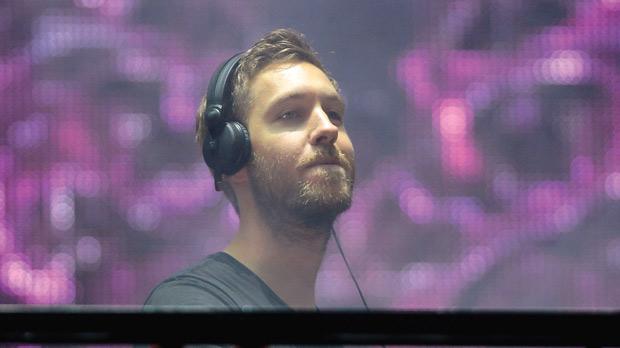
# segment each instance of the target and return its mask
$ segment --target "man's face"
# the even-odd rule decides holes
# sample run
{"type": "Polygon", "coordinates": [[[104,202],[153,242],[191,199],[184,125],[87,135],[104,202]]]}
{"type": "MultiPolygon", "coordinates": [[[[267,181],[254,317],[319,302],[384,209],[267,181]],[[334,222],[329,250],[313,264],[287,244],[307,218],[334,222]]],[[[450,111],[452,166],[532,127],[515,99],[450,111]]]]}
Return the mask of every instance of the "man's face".
{"type": "Polygon", "coordinates": [[[344,104],[341,97],[325,74],[318,67],[306,62],[282,62],[269,65],[253,78],[250,85],[251,106],[248,112],[248,127],[251,138],[253,155],[248,167],[249,180],[257,205],[271,219],[287,219],[310,226],[333,222],[336,216],[350,206],[354,176],[354,148],[344,127],[344,104]]]}

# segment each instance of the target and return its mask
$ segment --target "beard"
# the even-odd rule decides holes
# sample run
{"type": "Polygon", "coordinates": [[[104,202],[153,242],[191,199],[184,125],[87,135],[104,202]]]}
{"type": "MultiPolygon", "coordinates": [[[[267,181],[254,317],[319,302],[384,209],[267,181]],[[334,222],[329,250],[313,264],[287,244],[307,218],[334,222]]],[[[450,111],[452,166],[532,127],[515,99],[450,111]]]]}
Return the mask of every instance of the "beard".
{"type": "Polygon", "coordinates": [[[257,204],[269,224],[277,230],[287,231],[286,226],[303,229],[318,230],[328,233],[337,216],[351,206],[355,173],[353,156],[348,156],[341,152],[332,145],[319,148],[311,157],[302,160],[295,168],[296,173],[290,173],[291,164],[297,164],[293,155],[285,154],[268,159],[254,152],[248,168],[250,186],[257,204]],[[306,167],[316,161],[327,158],[336,160],[343,170],[321,166],[306,167]],[[302,174],[298,175],[297,168],[301,168],[302,174]]]}

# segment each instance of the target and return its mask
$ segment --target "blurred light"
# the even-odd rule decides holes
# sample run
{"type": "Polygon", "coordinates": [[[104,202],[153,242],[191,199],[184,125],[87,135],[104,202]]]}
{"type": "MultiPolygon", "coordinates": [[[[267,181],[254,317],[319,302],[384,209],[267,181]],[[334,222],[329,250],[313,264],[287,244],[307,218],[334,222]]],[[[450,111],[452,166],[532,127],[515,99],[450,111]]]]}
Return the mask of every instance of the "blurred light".
{"type": "Polygon", "coordinates": [[[31,301],[37,303],[45,303],[49,302],[50,286],[51,281],[49,277],[45,271],[40,270],[36,270],[32,272],[32,281],[30,293],[28,294],[31,301]]]}
{"type": "MultiPolygon", "coordinates": [[[[71,255],[65,252],[60,252],[55,254],[50,261],[50,266],[52,269],[56,269],[61,271],[68,275],[75,274],[75,258],[71,255]]],[[[79,241],[78,244],[79,246],[79,241]]]]}
{"type": "Polygon", "coordinates": [[[605,180],[605,192],[607,193],[608,197],[614,200],[619,200],[620,198],[620,172],[613,172],[608,175],[605,180]]]}
{"type": "Polygon", "coordinates": [[[162,72],[162,65],[159,59],[151,56],[146,52],[139,50],[128,50],[120,53],[117,57],[117,69],[130,79],[136,81],[153,81],[159,79],[162,72]]]}
{"type": "Polygon", "coordinates": [[[74,281],[70,279],[66,279],[68,280],[62,283],[61,292],[61,296],[58,302],[66,304],[75,302],[76,292],[76,285],[74,281]]]}
{"type": "Polygon", "coordinates": [[[568,204],[564,204],[557,209],[553,214],[552,218],[553,222],[558,230],[562,231],[566,231],[574,227],[578,223],[580,219],[580,215],[577,210],[575,206],[568,204]]]}
{"type": "Polygon", "coordinates": [[[211,176],[206,169],[202,176],[183,171],[163,170],[157,176],[151,183],[149,194],[157,201],[161,203],[164,209],[186,214],[191,214],[202,209],[205,205],[209,206],[213,206],[222,200],[223,195],[214,190],[211,176]]]}
{"type": "Polygon", "coordinates": [[[1,269],[2,282],[15,294],[21,296],[28,294],[30,292],[32,285],[32,276],[29,265],[23,260],[20,254],[7,255],[8,256],[3,263],[1,269]]]}
{"type": "Polygon", "coordinates": [[[75,221],[75,211],[73,195],[69,189],[57,188],[52,190],[51,197],[51,224],[57,229],[63,231],[69,230],[73,225],[75,221]]]}
{"type": "Polygon", "coordinates": [[[612,10],[620,10],[620,0],[600,0],[604,7],[605,6],[607,9],[612,10]]]}
{"type": "Polygon", "coordinates": [[[572,84],[582,81],[590,72],[589,60],[586,58],[584,53],[580,51],[568,50],[555,51],[550,58],[538,60],[534,65],[536,70],[545,82],[549,82],[563,84],[572,84]]]}
{"type": "Polygon", "coordinates": [[[120,145],[126,148],[134,148],[150,134],[151,130],[151,122],[149,116],[145,114],[135,113],[130,113],[128,114],[122,114],[117,116],[115,124],[115,135],[116,139],[120,145]]]}
{"type": "Polygon", "coordinates": [[[571,162],[570,171],[572,180],[581,183],[589,183],[593,182],[594,178],[594,167],[590,158],[583,156],[578,156],[571,162]]]}
{"type": "Polygon", "coordinates": [[[399,197],[399,204],[402,211],[406,213],[413,222],[418,223],[427,223],[432,220],[434,209],[434,204],[432,198],[425,190],[420,188],[410,187],[402,192],[399,197]]]}
{"type": "Polygon", "coordinates": [[[126,16],[130,13],[134,6],[137,6],[139,3],[135,1],[124,1],[116,0],[114,1],[105,1],[101,8],[101,12],[107,16],[118,17],[126,16]]]}
{"type": "Polygon", "coordinates": [[[400,274],[401,280],[400,278],[401,285],[404,290],[420,290],[431,287],[435,283],[437,275],[432,264],[416,262],[406,266],[400,274]]]}
{"type": "Polygon", "coordinates": [[[21,208],[29,207],[36,202],[40,200],[40,193],[38,185],[38,181],[36,177],[28,173],[22,172],[22,177],[18,177],[16,181],[17,205],[21,208]]]}
{"type": "Polygon", "coordinates": [[[550,181],[542,182],[538,182],[527,194],[527,203],[530,210],[542,216],[546,216],[546,214],[550,212],[549,208],[555,210],[563,201],[563,192],[564,194],[563,185],[560,183],[550,181]]]}
{"type": "Polygon", "coordinates": [[[413,186],[419,185],[411,179],[411,175],[405,170],[401,169],[392,171],[385,175],[380,172],[380,168],[376,168],[378,173],[375,173],[375,177],[377,178],[377,182],[381,183],[385,182],[389,183],[391,192],[397,195],[406,189],[413,186]]]}
{"type": "MultiPolygon", "coordinates": [[[[125,37],[124,33],[108,23],[102,23],[87,17],[81,17],[61,14],[57,15],[46,14],[37,17],[33,24],[31,48],[32,59],[34,63],[42,62],[51,57],[57,57],[67,55],[75,48],[81,49],[86,48],[113,48],[118,46],[120,42],[124,41],[125,37]]],[[[98,3],[94,2],[91,4],[95,5],[98,3]]]]}
{"type": "Polygon", "coordinates": [[[59,275],[57,271],[53,270],[49,270],[48,272],[50,280],[49,285],[49,294],[47,294],[47,303],[52,304],[65,303],[69,290],[67,285],[68,281],[66,278],[61,275],[59,275]]]}
{"type": "Polygon", "coordinates": [[[415,51],[410,53],[399,61],[397,65],[396,77],[405,90],[409,98],[416,101],[416,104],[421,106],[430,105],[436,100],[436,96],[438,92],[438,88],[431,82],[432,78],[428,62],[432,59],[427,52],[421,51],[415,51]]]}
{"type": "Polygon", "coordinates": [[[369,293],[379,297],[390,298],[400,289],[395,285],[400,279],[400,273],[388,270],[371,270],[366,272],[364,279],[364,289],[368,289],[369,293]]]}
{"type": "Polygon", "coordinates": [[[109,185],[113,187],[124,187],[128,181],[133,180],[134,170],[132,163],[132,159],[129,155],[125,154],[115,156],[111,159],[107,169],[109,185]]]}
{"type": "Polygon", "coordinates": [[[127,214],[127,219],[131,227],[137,230],[144,231],[151,231],[157,228],[161,222],[162,214],[160,207],[153,202],[143,201],[144,202],[139,202],[130,207],[127,214]]]}
{"type": "Polygon", "coordinates": [[[102,251],[100,242],[95,238],[91,236],[84,236],[79,239],[76,246],[76,255],[77,261],[81,264],[90,265],[94,265],[99,263],[101,256],[102,251]]]}
{"type": "Polygon", "coordinates": [[[482,209],[476,198],[470,197],[455,197],[448,200],[447,205],[451,219],[456,223],[461,224],[466,224],[478,221],[480,217],[483,213],[482,209]]]}
{"type": "Polygon", "coordinates": [[[505,127],[513,131],[529,131],[534,128],[540,123],[541,119],[538,102],[537,100],[530,97],[521,97],[510,103],[507,110],[502,114],[502,120],[505,124],[505,127]]]}
{"type": "Polygon", "coordinates": [[[469,280],[474,279],[479,275],[486,271],[487,267],[489,266],[493,256],[493,252],[491,248],[484,246],[476,247],[467,255],[463,259],[460,263],[459,267],[465,279],[469,280]]]}
{"type": "Polygon", "coordinates": [[[194,129],[196,101],[191,98],[194,92],[192,89],[196,82],[197,76],[190,66],[176,64],[172,64],[166,72],[166,94],[161,98],[160,113],[163,119],[172,131],[181,132],[189,131],[194,129]]]}
{"type": "Polygon", "coordinates": [[[450,175],[463,180],[467,180],[476,179],[481,174],[482,168],[482,161],[479,154],[471,142],[468,139],[463,141],[459,141],[452,143],[446,142],[442,148],[442,159],[445,169],[450,175]]]}
{"type": "Polygon", "coordinates": [[[492,100],[492,94],[488,85],[483,83],[472,83],[468,88],[466,92],[466,97],[469,104],[473,106],[477,109],[483,109],[487,107],[492,100]]]}
{"type": "Polygon", "coordinates": [[[362,232],[366,227],[365,221],[364,221],[357,216],[355,216],[352,214],[347,214],[341,218],[338,223],[338,232],[344,234],[349,234],[354,233],[362,236],[361,230],[362,232]]]}
{"type": "MultiPolygon", "coordinates": [[[[96,161],[100,150],[99,140],[91,136],[91,132],[95,131],[90,129],[91,126],[86,118],[80,117],[73,113],[70,117],[64,117],[57,120],[54,125],[54,141],[56,145],[56,151],[62,154],[64,158],[74,162],[76,167],[85,162],[87,163],[96,161]]],[[[83,101],[75,101],[80,104],[83,101]]]]}
{"type": "Polygon", "coordinates": [[[194,112],[195,106],[186,96],[170,96],[168,97],[162,98],[162,106],[161,113],[164,120],[171,130],[178,132],[190,131],[194,125],[194,112]]]}
{"type": "Polygon", "coordinates": [[[81,171],[78,171],[75,178],[74,185],[76,192],[85,197],[94,197],[100,194],[104,185],[102,175],[100,172],[91,170],[85,170],[81,171]]]}
{"type": "Polygon", "coordinates": [[[471,180],[476,178],[480,175],[483,165],[481,156],[476,148],[471,132],[472,114],[470,106],[465,100],[459,99],[445,99],[436,105],[433,115],[434,127],[439,131],[441,143],[441,154],[442,164],[446,172],[456,178],[463,180],[471,180]]]}
{"type": "Polygon", "coordinates": [[[442,137],[449,138],[459,138],[464,137],[467,133],[471,116],[470,115],[467,103],[459,99],[447,99],[442,102],[436,111],[438,116],[439,126],[439,130],[442,137]]]}
{"type": "MultiPolygon", "coordinates": [[[[97,8],[103,5],[105,1],[106,0],[74,0],[74,4],[79,7],[88,8],[92,9],[97,8]]],[[[109,2],[124,2],[126,1],[113,0],[109,2]]]]}
{"type": "Polygon", "coordinates": [[[29,303],[48,304],[68,303],[73,300],[74,296],[73,282],[67,278],[63,273],[53,269],[49,270],[45,270],[33,271],[33,283],[31,292],[27,296],[29,303]]]}
{"type": "Polygon", "coordinates": [[[31,148],[39,145],[47,139],[47,124],[45,118],[40,115],[36,115],[26,120],[15,122],[8,127],[7,136],[8,143],[17,148],[31,148]]]}
{"type": "MultiPolygon", "coordinates": [[[[369,228],[372,223],[368,210],[361,209],[354,207],[338,219],[337,225],[335,230],[342,244],[347,246],[347,255],[351,258],[355,258],[366,251],[369,234],[369,228]]],[[[379,202],[372,202],[373,205],[379,204],[379,202]]]]}
{"type": "Polygon", "coordinates": [[[335,299],[341,299],[348,298],[352,289],[350,285],[350,281],[346,277],[345,273],[331,270],[326,270],[319,272],[317,282],[317,292],[322,294],[328,298],[335,299]]]}
{"type": "Polygon", "coordinates": [[[52,163],[48,174],[50,183],[53,187],[51,195],[63,194],[66,190],[72,197],[71,187],[75,180],[76,173],[79,169],[79,164],[74,162],[61,162],[57,161],[52,163]]]}
{"type": "Polygon", "coordinates": [[[370,207],[374,206],[375,201],[378,197],[378,195],[366,193],[361,187],[354,192],[354,198],[351,207],[347,212],[365,212],[372,208],[370,207]]]}

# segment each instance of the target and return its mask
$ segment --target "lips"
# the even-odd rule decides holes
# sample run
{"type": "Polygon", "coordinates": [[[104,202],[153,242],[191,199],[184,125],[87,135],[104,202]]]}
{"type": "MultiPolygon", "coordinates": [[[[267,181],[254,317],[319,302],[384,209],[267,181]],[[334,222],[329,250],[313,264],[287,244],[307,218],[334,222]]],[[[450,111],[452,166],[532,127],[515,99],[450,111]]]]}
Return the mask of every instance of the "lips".
{"type": "Polygon", "coordinates": [[[338,166],[342,168],[347,172],[352,171],[352,167],[351,163],[347,157],[340,151],[334,147],[321,148],[316,149],[318,150],[300,162],[298,168],[302,169],[307,169],[312,167],[321,166],[338,166]]]}
{"type": "Polygon", "coordinates": [[[303,166],[305,168],[309,168],[314,166],[325,165],[336,165],[343,166],[341,162],[340,162],[338,158],[323,158],[321,159],[315,160],[308,163],[303,166]]]}
{"type": "Polygon", "coordinates": [[[309,166],[324,165],[341,165],[340,161],[337,159],[325,159],[316,161],[310,163],[309,166]]]}

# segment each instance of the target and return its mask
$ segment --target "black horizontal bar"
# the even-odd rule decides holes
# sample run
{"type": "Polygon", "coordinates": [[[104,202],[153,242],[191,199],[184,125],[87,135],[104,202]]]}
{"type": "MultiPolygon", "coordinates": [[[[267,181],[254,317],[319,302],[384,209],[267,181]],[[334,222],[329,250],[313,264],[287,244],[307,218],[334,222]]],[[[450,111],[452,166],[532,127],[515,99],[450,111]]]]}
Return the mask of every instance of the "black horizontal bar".
{"type": "Polygon", "coordinates": [[[370,311],[274,312],[269,311],[235,312],[211,312],[192,307],[125,308],[113,307],[109,308],[84,306],[62,307],[36,307],[0,306],[0,342],[29,343],[157,343],[167,345],[178,345],[194,343],[231,343],[243,345],[286,344],[410,344],[437,345],[539,346],[620,346],[620,312],[559,312],[437,311],[370,311]]]}

